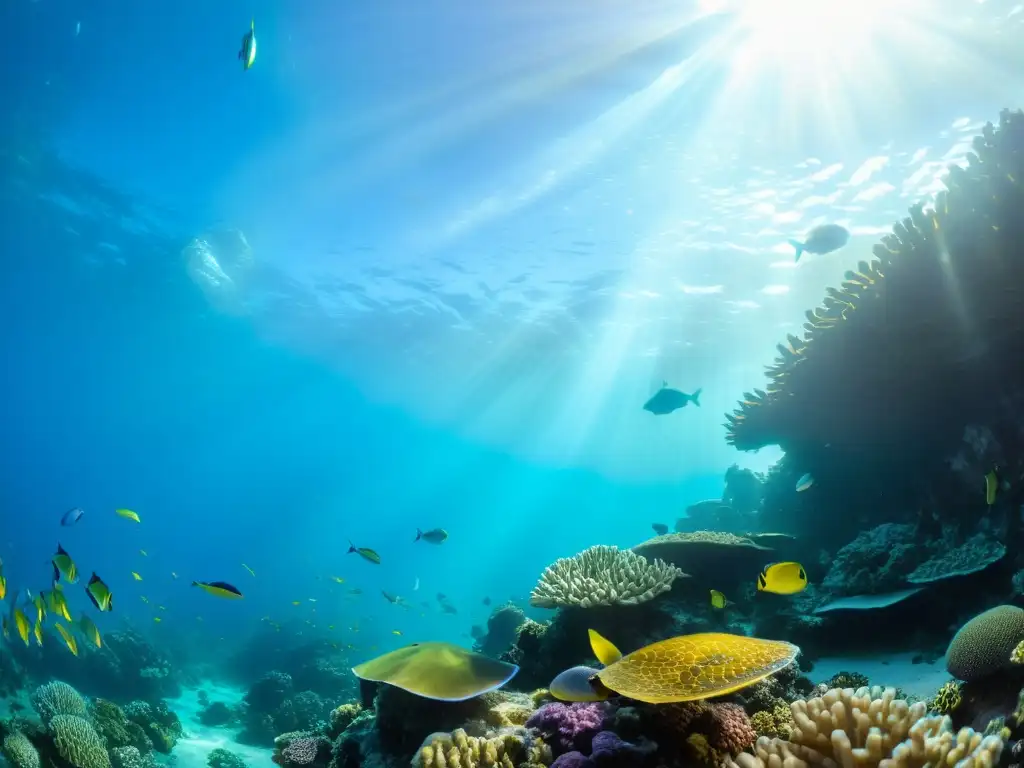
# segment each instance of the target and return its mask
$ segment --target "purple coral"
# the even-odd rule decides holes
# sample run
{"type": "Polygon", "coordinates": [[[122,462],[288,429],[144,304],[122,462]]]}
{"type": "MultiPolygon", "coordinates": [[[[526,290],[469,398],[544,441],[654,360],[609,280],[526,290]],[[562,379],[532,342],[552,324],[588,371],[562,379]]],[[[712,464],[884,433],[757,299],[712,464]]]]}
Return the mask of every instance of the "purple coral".
{"type": "Polygon", "coordinates": [[[638,764],[644,756],[644,750],[628,742],[624,741],[611,731],[600,731],[592,738],[592,745],[591,762],[600,768],[613,768],[617,766],[626,766],[638,764]]]}
{"type": "Polygon", "coordinates": [[[553,702],[545,705],[531,715],[526,725],[541,732],[557,755],[575,750],[586,754],[590,752],[592,739],[603,727],[605,721],[610,714],[609,705],[604,702],[580,702],[568,704],[553,702]]]}
{"type": "Polygon", "coordinates": [[[565,753],[556,758],[552,764],[551,768],[594,768],[593,761],[578,751],[573,750],[565,753]]]}

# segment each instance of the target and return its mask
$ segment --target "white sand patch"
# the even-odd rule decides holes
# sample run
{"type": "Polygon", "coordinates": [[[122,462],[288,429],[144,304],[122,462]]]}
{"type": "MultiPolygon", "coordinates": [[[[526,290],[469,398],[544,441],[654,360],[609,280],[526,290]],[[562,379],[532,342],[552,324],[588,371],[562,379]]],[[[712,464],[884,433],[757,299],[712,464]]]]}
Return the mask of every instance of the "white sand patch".
{"type": "Polygon", "coordinates": [[[816,682],[821,682],[842,671],[857,672],[867,676],[871,685],[877,685],[902,688],[906,693],[924,697],[931,697],[941,685],[950,679],[950,675],[946,672],[943,659],[930,663],[925,662],[914,664],[910,661],[915,654],[906,653],[882,657],[827,657],[817,660],[809,677],[816,682]]]}
{"type": "MultiPolygon", "coordinates": [[[[277,768],[271,759],[272,750],[238,743],[235,739],[236,731],[233,727],[210,727],[199,722],[198,716],[202,707],[198,699],[198,690],[186,690],[181,696],[167,701],[168,706],[180,717],[186,736],[178,741],[170,757],[177,768],[206,768],[208,755],[213,749],[222,748],[231,751],[243,759],[250,768],[277,768]]],[[[241,690],[212,683],[200,688],[207,693],[211,702],[220,701],[232,707],[240,702],[244,694],[241,690]]]]}

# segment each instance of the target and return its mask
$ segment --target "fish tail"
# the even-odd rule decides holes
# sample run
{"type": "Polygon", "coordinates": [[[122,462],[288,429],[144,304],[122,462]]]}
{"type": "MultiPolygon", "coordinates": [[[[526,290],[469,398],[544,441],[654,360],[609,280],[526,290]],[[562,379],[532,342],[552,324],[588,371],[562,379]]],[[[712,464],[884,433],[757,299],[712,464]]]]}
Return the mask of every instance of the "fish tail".
{"type": "Polygon", "coordinates": [[[417,529],[417,533],[415,538],[413,542],[418,541],[422,538],[422,530],[418,528],[417,529]]]}
{"type": "Polygon", "coordinates": [[[794,239],[788,240],[789,244],[793,246],[795,250],[795,261],[798,262],[805,248],[804,244],[794,239]]]}
{"type": "Polygon", "coordinates": [[[350,546],[347,552],[347,553],[351,553],[359,551],[358,550],[350,540],[349,542],[350,546]]]}
{"type": "Polygon", "coordinates": [[[699,398],[702,392],[702,388],[698,388],[690,397],[691,402],[698,407],[700,407],[700,403],[699,398]]]}

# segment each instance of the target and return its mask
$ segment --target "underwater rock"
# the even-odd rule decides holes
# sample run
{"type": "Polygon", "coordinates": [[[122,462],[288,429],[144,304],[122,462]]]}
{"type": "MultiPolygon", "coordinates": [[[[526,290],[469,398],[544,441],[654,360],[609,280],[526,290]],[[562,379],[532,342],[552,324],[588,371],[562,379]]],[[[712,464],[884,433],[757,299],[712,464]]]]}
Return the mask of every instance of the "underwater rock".
{"type": "Polygon", "coordinates": [[[894,591],[904,586],[906,576],[928,558],[928,551],[918,544],[920,540],[914,526],[908,524],[884,523],[861,533],[852,541],[840,549],[834,557],[832,566],[822,584],[839,595],[856,595],[894,591]]]}
{"type": "Polygon", "coordinates": [[[760,474],[748,469],[741,469],[737,464],[733,464],[726,471],[724,480],[725,484],[722,500],[740,515],[751,515],[759,509],[763,498],[763,491],[764,479],[760,474]]]}
{"type": "Polygon", "coordinates": [[[473,650],[482,654],[493,657],[497,657],[506,652],[516,641],[520,625],[527,619],[523,610],[513,603],[509,602],[494,609],[488,619],[486,633],[479,637],[474,645],[473,650]]]}
{"type": "Polygon", "coordinates": [[[213,726],[220,726],[228,724],[235,718],[235,712],[223,702],[218,701],[210,702],[199,711],[198,716],[198,721],[204,725],[213,726]]]}

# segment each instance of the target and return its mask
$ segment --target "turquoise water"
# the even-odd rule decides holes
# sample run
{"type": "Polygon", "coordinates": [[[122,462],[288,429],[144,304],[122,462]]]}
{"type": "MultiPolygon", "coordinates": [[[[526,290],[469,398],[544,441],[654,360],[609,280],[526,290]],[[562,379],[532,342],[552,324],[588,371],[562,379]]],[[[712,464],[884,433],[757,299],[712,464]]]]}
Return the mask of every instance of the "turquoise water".
{"type": "Polygon", "coordinates": [[[934,193],[941,170],[962,158],[980,125],[1019,100],[1017,38],[1024,16],[1013,2],[915,4],[832,26],[807,7],[767,14],[748,4],[582,3],[353,2],[124,4],[10,0],[3,12],[0,238],[4,314],[0,494],[4,522],[0,550],[10,590],[45,588],[58,540],[86,576],[95,569],[114,592],[117,611],[98,618],[103,632],[127,622],[159,641],[238,642],[266,616],[299,632],[337,632],[356,659],[415,639],[462,641],[491,612],[482,600],[523,602],[546,564],[597,543],[631,546],[693,502],[720,495],[726,466],[767,469],[777,453],[739,454],[725,444],[721,414],[757,385],[777,343],[909,205],[934,193]],[[840,253],[794,262],[787,240],[826,220],[849,227],[853,241],[840,253]],[[640,407],[664,380],[687,392],[703,388],[702,406],[655,418],[640,407]],[[246,594],[242,602],[222,602],[188,586],[192,580],[232,582],[246,594]],[[243,72],[235,51],[253,18],[260,51],[252,69],[243,72]],[[417,530],[441,526],[451,534],[441,547],[413,541],[417,530]],[[379,551],[380,566],[346,553],[350,542],[379,551]],[[72,506],[87,513],[73,529],[57,525],[72,506]],[[410,601],[406,611],[382,599],[381,589],[410,601]],[[445,593],[459,613],[442,614],[435,594],[445,593]],[[113,514],[121,506],[139,512],[139,525],[113,514]]]}

